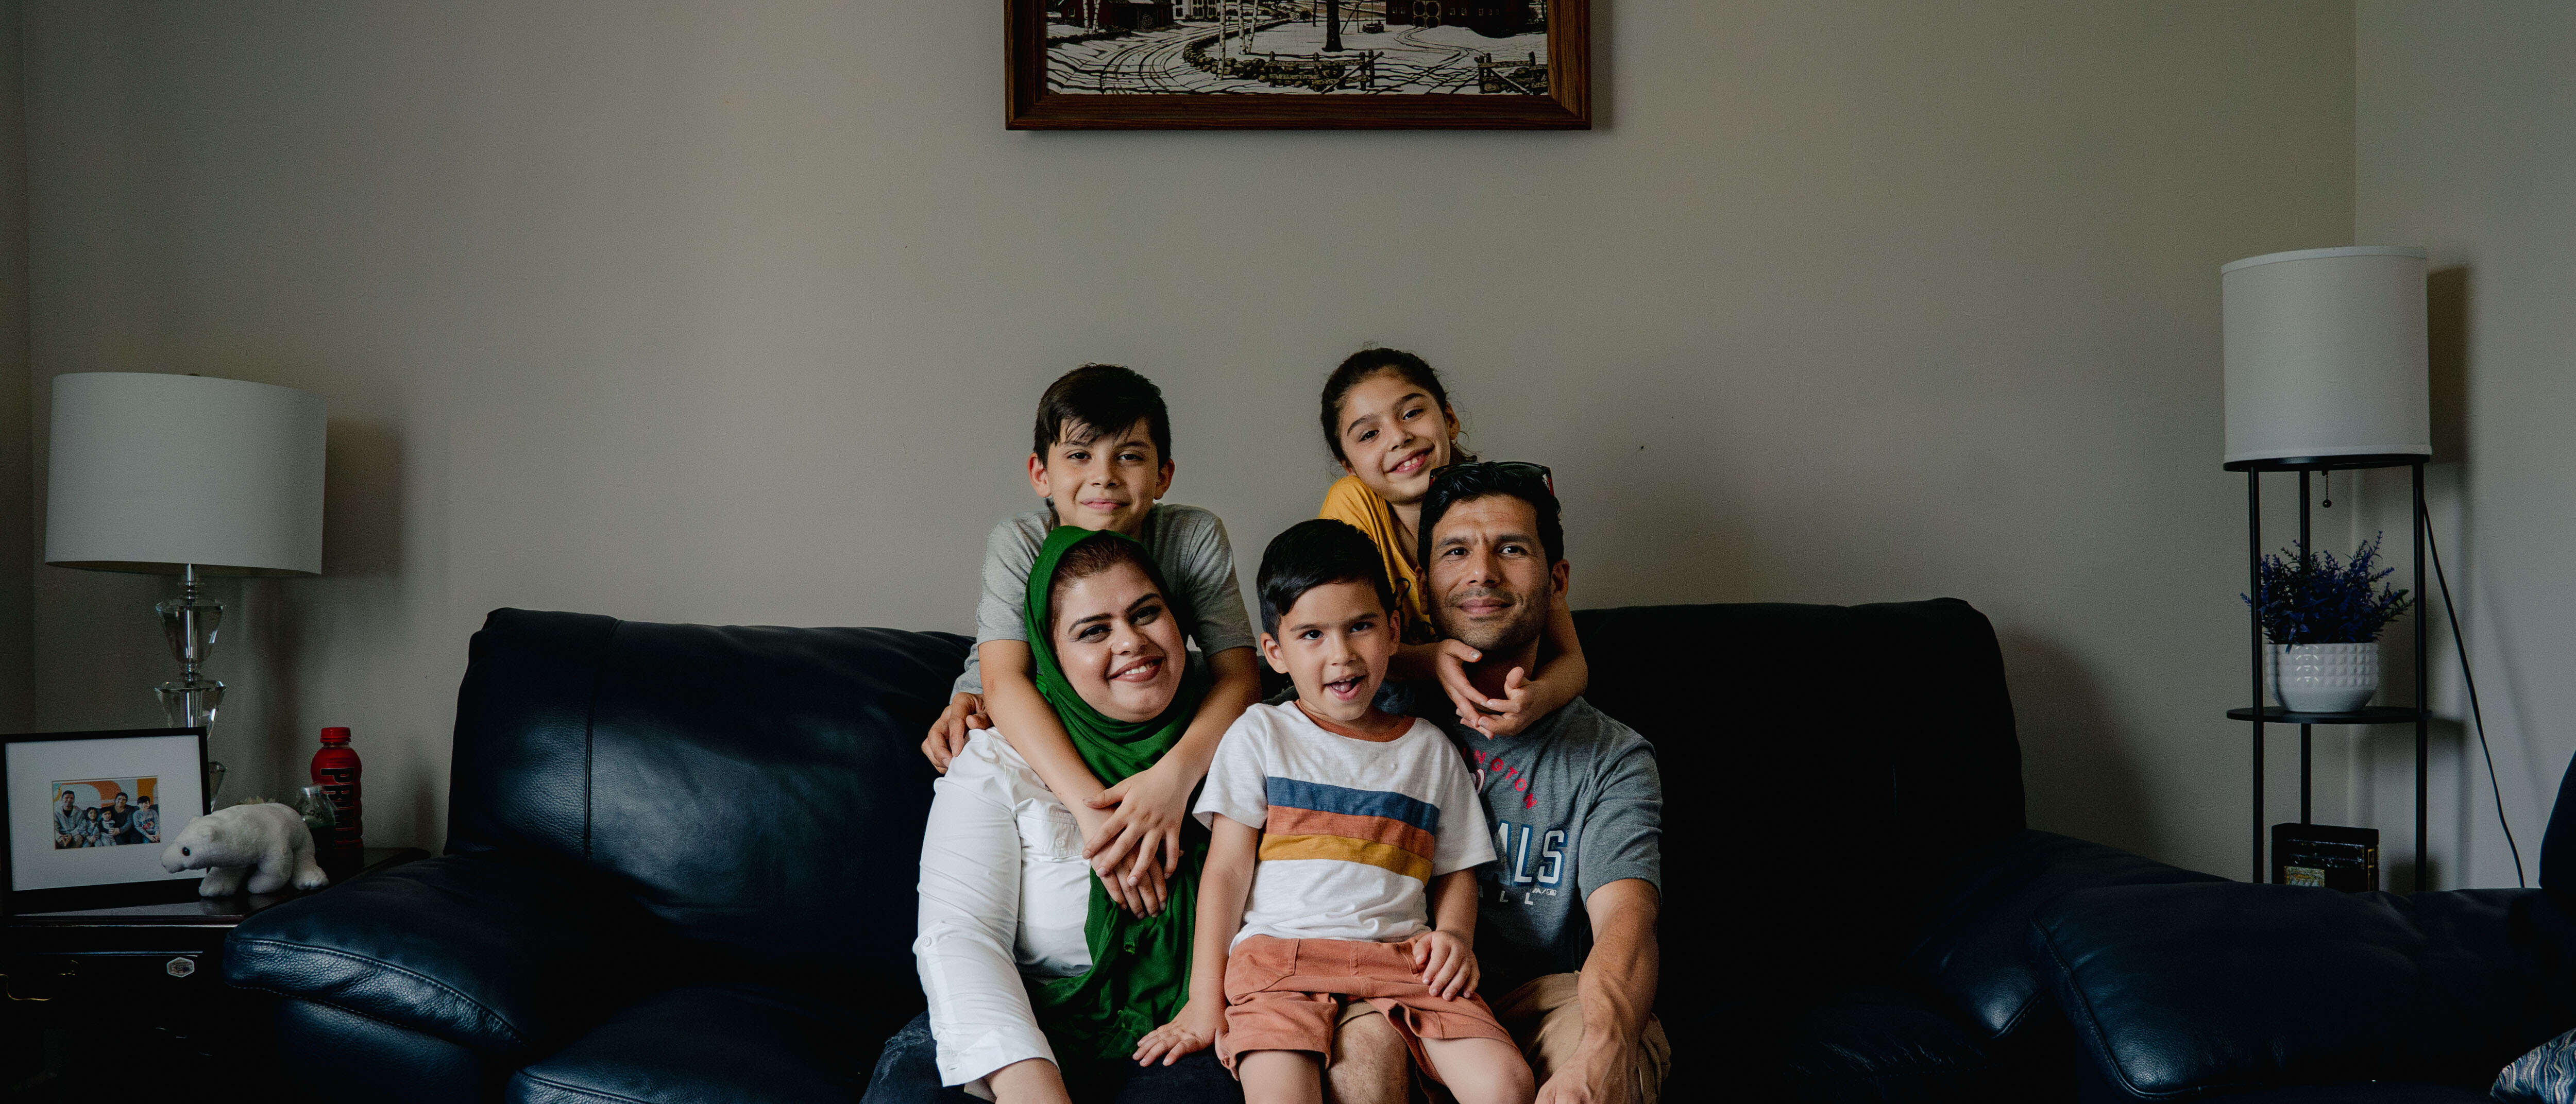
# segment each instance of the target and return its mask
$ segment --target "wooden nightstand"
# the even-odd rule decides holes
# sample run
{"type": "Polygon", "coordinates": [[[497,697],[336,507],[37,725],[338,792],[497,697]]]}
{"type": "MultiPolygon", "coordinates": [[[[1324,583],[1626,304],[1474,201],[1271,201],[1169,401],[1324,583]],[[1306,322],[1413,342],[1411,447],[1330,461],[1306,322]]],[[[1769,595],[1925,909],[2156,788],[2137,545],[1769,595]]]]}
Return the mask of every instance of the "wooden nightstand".
{"type": "MultiPolygon", "coordinates": [[[[7,995],[0,1028],[0,1096],[13,1101],[80,1101],[175,1092],[193,1096],[214,1085],[274,1085],[268,996],[230,988],[221,981],[222,942],[246,916],[302,895],[290,892],[8,917],[5,956],[0,962],[7,995]]],[[[335,885],[429,855],[419,848],[369,849],[356,873],[333,878],[335,885]]]]}

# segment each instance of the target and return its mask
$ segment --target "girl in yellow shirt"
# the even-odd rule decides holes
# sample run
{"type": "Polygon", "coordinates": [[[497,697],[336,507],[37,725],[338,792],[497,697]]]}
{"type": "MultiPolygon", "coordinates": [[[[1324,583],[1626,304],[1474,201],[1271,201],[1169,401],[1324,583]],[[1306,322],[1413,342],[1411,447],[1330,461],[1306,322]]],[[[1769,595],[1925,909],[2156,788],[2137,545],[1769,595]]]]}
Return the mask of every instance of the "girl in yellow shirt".
{"type": "Polygon", "coordinates": [[[1478,661],[1481,653],[1459,641],[1441,639],[1429,615],[1429,598],[1417,559],[1419,517],[1436,469],[1473,458],[1458,447],[1460,424],[1437,372],[1420,357],[1399,350],[1371,348],[1351,355],[1329,377],[1321,395],[1321,424],[1329,446],[1346,474],[1329,488],[1318,514],[1359,527],[1378,548],[1405,619],[1404,641],[1390,672],[1400,678],[1436,678],[1457,706],[1461,723],[1492,736],[1510,735],[1579,697],[1588,683],[1588,670],[1567,604],[1559,603],[1541,645],[1537,671],[1507,680],[1506,698],[1486,698],[1469,683],[1463,664],[1478,661]]]}

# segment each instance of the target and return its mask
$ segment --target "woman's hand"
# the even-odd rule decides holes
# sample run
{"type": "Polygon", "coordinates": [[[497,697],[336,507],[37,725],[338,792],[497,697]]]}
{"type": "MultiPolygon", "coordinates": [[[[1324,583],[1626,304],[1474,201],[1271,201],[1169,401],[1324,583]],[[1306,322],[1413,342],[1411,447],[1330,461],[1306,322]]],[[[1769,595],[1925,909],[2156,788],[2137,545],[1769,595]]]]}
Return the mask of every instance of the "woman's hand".
{"type": "Polygon", "coordinates": [[[1480,975],[1479,966],[1467,942],[1451,932],[1434,929],[1409,941],[1416,970],[1433,995],[1446,999],[1455,999],[1475,991],[1480,975]]]}
{"type": "Polygon", "coordinates": [[[1471,682],[1464,667],[1482,659],[1480,651],[1452,638],[1437,642],[1432,658],[1439,683],[1456,706],[1461,724],[1490,738],[1515,735],[1537,718],[1531,709],[1532,697],[1527,688],[1526,672],[1516,666],[1505,675],[1503,699],[1487,698],[1471,682]]]}
{"type": "Polygon", "coordinates": [[[1172,1021],[1150,1032],[1141,1039],[1133,1056],[1140,1066],[1150,1066],[1158,1059],[1167,1067],[1187,1054],[1212,1046],[1222,1028],[1223,1019],[1221,1003],[1203,999],[1191,999],[1172,1021]]]}
{"type": "Polygon", "coordinates": [[[951,761],[966,748],[969,730],[991,728],[993,723],[985,713],[981,695],[961,692],[953,695],[950,703],[936,720],[922,746],[922,751],[940,773],[945,774],[951,761]]]}
{"type": "Polygon", "coordinates": [[[1132,885],[1143,880],[1150,871],[1166,876],[1177,872],[1181,851],[1181,828],[1188,813],[1187,802],[1196,782],[1167,759],[1114,785],[1086,803],[1093,809],[1109,811],[1101,836],[1086,836],[1085,856],[1102,878],[1123,877],[1132,885]]]}
{"type": "MultiPolygon", "coordinates": [[[[1165,881],[1159,869],[1148,869],[1146,878],[1129,878],[1122,874],[1104,873],[1095,867],[1094,873],[1116,907],[1135,915],[1148,916],[1159,912],[1166,894],[1165,881]]],[[[1110,838],[1110,815],[1086,803],[1075,803],[1069,806],[1088,852],[1092,842],[1110,838]]]]}

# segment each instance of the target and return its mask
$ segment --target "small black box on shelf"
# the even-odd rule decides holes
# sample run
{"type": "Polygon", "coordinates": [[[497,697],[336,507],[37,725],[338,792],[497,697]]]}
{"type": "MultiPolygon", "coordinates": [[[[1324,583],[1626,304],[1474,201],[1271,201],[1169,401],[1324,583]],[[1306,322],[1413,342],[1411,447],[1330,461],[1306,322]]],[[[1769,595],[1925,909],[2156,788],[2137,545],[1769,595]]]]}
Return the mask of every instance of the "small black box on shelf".
{"type": "Polygon", "coordinates": [[[2270,841],[2275,884],[2319,886],[2349,892],[2370,891],[2379,889],[2379,831],[2372,829],[2315,824],[2286,823],[2273,825],[2270,841]]]}

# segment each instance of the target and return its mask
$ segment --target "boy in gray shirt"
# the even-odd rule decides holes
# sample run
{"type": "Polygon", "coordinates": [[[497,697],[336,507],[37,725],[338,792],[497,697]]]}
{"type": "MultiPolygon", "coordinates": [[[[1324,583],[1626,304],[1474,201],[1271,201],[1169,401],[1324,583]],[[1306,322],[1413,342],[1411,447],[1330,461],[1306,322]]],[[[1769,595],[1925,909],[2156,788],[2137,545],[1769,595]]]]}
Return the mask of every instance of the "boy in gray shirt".
{"type": "Polygon", "coordinates": [[[1091,864],[1113,901],[1138,914],[1158,913],[1165,901],[1164,879],[1179,868],[1188,803],[1227,728],[1260,695],[1251,632],[1223,525],[1211,512],[1195,507],[1159,504],[1173,477],[1168,414],[1158,388],[1139,373],[1112,365],[1087,365],[1058,378],[1041,397],[1026,474],[1043,505],[997,524],[987,541],[975,648],[922,749],[940,771],[964,748],[968,728],[996,728],[1073,814],[1091,864]],[[1155,766],[1106,787],[1085,765],[1033,681],[1025,617],[1029,573],[1046,536],[1059,525],[1113,531],[1138,539],[1150,553],[1213,680],[1182,738],[1155,766]]]}

